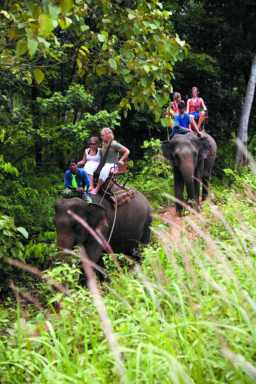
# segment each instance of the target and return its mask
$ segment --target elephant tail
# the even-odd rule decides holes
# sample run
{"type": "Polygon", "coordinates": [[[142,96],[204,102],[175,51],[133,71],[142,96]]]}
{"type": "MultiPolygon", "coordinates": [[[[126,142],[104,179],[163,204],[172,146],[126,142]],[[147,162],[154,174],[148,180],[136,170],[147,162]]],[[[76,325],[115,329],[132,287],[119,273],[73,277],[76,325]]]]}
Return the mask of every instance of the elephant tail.
{"type": "Polygon", "coordinates": [[[148,244],[150,239],[151,228],[152,222],[152,217],[153,219],[151,207],[149,207],[147,214],[147,215],[144,226],[141,241],[142,244],[148,244]]]}

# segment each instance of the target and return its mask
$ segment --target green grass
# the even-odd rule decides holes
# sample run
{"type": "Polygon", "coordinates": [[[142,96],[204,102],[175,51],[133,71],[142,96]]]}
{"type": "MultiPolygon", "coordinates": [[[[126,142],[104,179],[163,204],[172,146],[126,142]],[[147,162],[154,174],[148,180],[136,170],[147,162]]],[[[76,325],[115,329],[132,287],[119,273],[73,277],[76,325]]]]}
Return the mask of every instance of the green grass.
{"type": "Polygon", "coordinates": [[[1,383],[116,383],[199,383],[254,383],[256,378],[256,207],[254,176],[247,176],[246,182],[250,181],[250,188],[244,189],[241,184],[244,179],[240,178],[235,190],[223,187],[214,187],[212,199],[205,203],[202,215],[186,215],[183,219],[187,226],[181,232],[179,243],[172,242],[171,230],[157,219],[151,244],[142,250],[142,261],[140,265],[134,265],[122,256],[118,256],[122,269],[122,275],[116,268],[111,256],[107,256],[107,268],[112,280],[100,288],[101,294],[99,299],[97,285],[91,280],[91,292],[78,286],[79,271],[75,265],[63,264],[48,272],[49,276],[69,287],[70,295],[51,290],[49,283],[43,282],[40,287],[40,295],[44,297],[42,301],[46,311],[54,301],[61,301],[60,316],[53,316],[31,308],[31,318],[24,318],[24,307],[18,301],[16,318],[5,310],[0,313],[0,321],[8,326],[0,337],[0,379],[1,383]],[[38,336],[30,337],[34,330],[38,331],[38,336]]]}

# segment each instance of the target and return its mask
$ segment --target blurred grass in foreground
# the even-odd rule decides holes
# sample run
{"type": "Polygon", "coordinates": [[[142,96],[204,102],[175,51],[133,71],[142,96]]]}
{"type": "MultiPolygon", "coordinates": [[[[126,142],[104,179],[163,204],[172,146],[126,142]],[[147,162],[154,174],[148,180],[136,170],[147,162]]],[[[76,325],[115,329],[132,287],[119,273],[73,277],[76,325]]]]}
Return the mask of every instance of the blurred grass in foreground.
{"type": "Polygon", "coordinates": [[[75,267],[64,264],[48,272],[48,276],[68,287],[70,294],[53,291],[49,293],[50,285],[46,282],[42,283],[41,290],[49,304],[61,301],[60,316],[49,315],[38,307],[38,314],[30,319],[24,318],[18,302],[17,309],[17,319],[13,322],[3,310],[0,321],[8,321],[7,333],[0,335],[0,383],[7,383],[122,383],[255,383],[256,377],[256,213],[255,177],[250,175],[250,186],[241,184],[246,179],[241,176],[235,190],[221,187],[216,188],[210,200],[204,204],[204,210],[201,215],[185,215],[183,221],[187,224],[180,231],[180,240],[172,241],[172,230],[163,224],[154,227],[155,241],[143,250],[141,265],[135,265],[120,255],[119,260],[123,268],[120,274],[110,256],[106,258],[107,270],[112,279],[101,288],[101,298],[93,278],[91,282],[92,293],[77,286],[79,270],[75,267]]]}

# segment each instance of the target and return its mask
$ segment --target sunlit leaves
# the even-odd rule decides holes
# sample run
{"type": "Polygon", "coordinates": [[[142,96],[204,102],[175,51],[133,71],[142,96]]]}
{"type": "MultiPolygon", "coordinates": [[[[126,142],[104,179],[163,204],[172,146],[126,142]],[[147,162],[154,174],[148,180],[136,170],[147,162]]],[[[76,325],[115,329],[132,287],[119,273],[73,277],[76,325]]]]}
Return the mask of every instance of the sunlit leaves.
{"type": "Polygon", "coordinates": [[[34,70],[34,75],[37,83],[39,84],[43,81],[45,76],[43,72],[39,69],[38,68],[34,70]]]}
{"type": "Polygon", "coordinates": [[[27,41],[19,40],[21,41],[18,41],[16,48],[16,56],[19,57],[25,54],[27,51],[28,50],[27,41]]]}
{"type": "Polygon", "coordinates": [[[109,59],[109,63],[111,67],[115,70],[117,70],[117,64],[115,60],[111,59],[109,59]]]}
{"type": "MultiPolygon", "coordinates": [[[[128,104],[138,108],[148,103],[149,109],[156,115],[157,121],[161,117],[163,101],[167,101],[172,88],[170,82],[174,63],[183,59],[187,49],[184,42],[180,40],[178,36],[170,36],[166,28],[166,19],[169,14],[160,10],[160,5],[153,0],[148,2],[137,1],[131,9],[109,0],[80,1],[66,0],[50,0],[44,3],[20,0],[10,4],[8,9],[1,11],[8,34],[10,46],[7,54],[3,46],[0,64],[7,63],[11,56],[14,63],[22,69],[23,64],[26,70],[30,59],[49,57],[61,62],[61,50],[69,55],[73,54],[77,64],[76,72],[82,77],[88,71],[98,76],[120,76],[127,91],[123,98],[128,101],[119,105],[119,109],[129,110],[128,104]],[[59,27],[64,31],[59,33],[59,27]],[[22,13],[17,10],[22,8],[22,13]]],[[[36,71],[36,78],[39,85],[44,77],[36,71]]],[[[7,43],[3,38],[0,42],[0,47],[7,43]]]]}
{"type": "Polygon", "coordinates": [[[29,53],[31,58],[33,58],[33,56],[34,56],[38,46],[38,41],[35,39],[28,39],[28,40],[27,44],[29,53]]]}
{"type": "Polygon", "coordinates": [[[14,38],[15,34],[14,30],[10,29],[8,29],[8,36],[10,40],[10,41],[14,38]]]}

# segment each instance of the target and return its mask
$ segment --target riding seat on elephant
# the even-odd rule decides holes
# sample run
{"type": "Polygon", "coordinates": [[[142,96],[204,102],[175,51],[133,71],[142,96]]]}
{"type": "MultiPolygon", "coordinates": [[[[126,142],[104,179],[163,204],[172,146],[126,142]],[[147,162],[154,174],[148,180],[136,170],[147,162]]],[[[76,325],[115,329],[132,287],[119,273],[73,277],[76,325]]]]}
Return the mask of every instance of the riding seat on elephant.
{"type": "MultiPolygon", "coordinates": [[[[62,198],[58,199],[55,203],[55,216],[53,220],[57,231],[57,245],[63,249],[71,249],[75,246],[84,246],[86,252],[89,259],[104,268],[102,253],[103,249],[101,244],[79,223],[67,212],[70,210],[82,218],[92,229],[100,231],[107,241],[110,237],[109,243],[115,253],[122,253],[132,255],[133,251],[139,247],[139,244],[149,244],[152,219],[152,211],[148,200],[138,191],[134,190],[135,196],[127,202],[119,206],[114,209],[110,201],[103,199],[99,194],[92,196],[92,203],[89,204],[79,198],[74,198],[70,199],[62,198]]],[[[86,285],[86,280],[84,276],[80,279],[80,285],[86,285]]]]}
{"type": "MultiPolygon", "coordinates": [[[[185,184],[187,192],[187,199],[191,204],[194,200],[199,207],[200,205],[199,199],[200,193],[200,181],[203,185],[202,190],[202,200],[205,201],[208,195],[208,191],[212,169],[216,155],[216,144],[213,138],[209,134],[205,134],[205,139],[200,139],[192,133],[188,133],[185,135],[176,135],[170,140],[162,142],[161,149],[164,157],[173,165],[174,181],[175,197],[184,203],[184,198],[183,193],[185,184]]],[[[176,212],[180,214],[183,208],[182,205],[176,202],[176,212]]]]}

